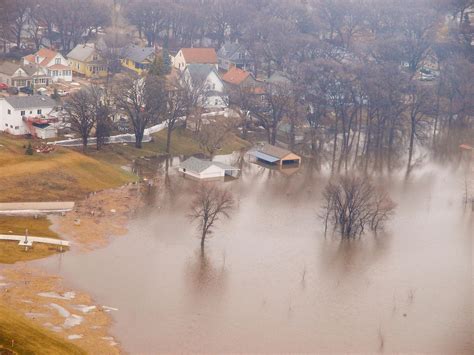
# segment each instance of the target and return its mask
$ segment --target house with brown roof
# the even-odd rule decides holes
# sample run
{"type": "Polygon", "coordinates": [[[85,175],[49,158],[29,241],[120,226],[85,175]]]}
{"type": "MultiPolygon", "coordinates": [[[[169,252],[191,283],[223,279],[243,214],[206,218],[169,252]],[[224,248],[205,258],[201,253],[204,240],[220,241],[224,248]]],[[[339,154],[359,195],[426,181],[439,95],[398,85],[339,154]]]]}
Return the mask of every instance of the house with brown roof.
{"type": "Polygon", "coordinates": [[[58,80],[62,80],[68,82],[72,81],[72,70],[67,60],[60,53],[55,51],[48,48],[41,48],[40,50],[33,54],[23,57],[23,65],[32,65],[40,67],[46,70],[48,75],[50,76],[53,82],[57,82],[58,80]]]}
{"type": "Polygon", "coordinates": [[[244,87],[254,87],[261,86],[255,78],[252,73],[234,66],[229,69],[229,71],[222,76],[222,79],[229,88],[244,87]]]}
{"type": "Polygon", "coordinates": [[[206,64],[215,66],[216,72],[218,68],[218,63],[217,54],[214,48],[182,48],[173,59],[173,66],[183,72],[189,64],[206,64]]]}

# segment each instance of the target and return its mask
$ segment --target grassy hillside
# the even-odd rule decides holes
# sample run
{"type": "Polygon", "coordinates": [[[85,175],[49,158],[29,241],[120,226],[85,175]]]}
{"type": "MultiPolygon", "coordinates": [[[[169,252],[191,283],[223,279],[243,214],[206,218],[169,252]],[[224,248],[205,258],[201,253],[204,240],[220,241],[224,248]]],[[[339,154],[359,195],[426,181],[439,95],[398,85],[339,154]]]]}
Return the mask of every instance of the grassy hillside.
{"type": "Polygon", "coordinates": [[[65,341],[48,331],[35,325],[29,320],[7,308],[0,305],[0,355],[4,349],[10,350],[15,354],[49,354],[53,355],[66,354],[85,354],[85,352],[75,345],[65,341]],[[12,339],[14,342],[12,347],[12,339]]]}
{"type": "Polygon", "coordinates": [[[89,192],[119,186],[134,180],[133,176],[115,166],[71,150],[58,147],[55,152],[47,154],[36,153],[32,156],[25,155],[25,146],[29,144],[27,140],[14,138],[0,134],[0,181],[2,181],[2,188],[0,192],[0,202],[77,200],[89,192]]]}
{"type": "MultiPolygon", "coordinates": [[[[142,149],[137,149],[131,144],[124,145],[120,144],[108,145],[98,152],[96,151],[90,152],[91,156],[99,160],[119,165],[124,165],[135,159],[142,157],[154,157],[166,154],[166,129],[153,135],[153,141],[148,143],[144,143],[142,149]]],[[[179,128],[172,133],[171,148],[171,155],[190,155],[203,153],[203,151],[194,137],[192,133],[188,130],[179,128]]],[[[249,146],[251,144],[232,134],[231,134],[223,147],[217,154],[228,154],[249,146]]]]}

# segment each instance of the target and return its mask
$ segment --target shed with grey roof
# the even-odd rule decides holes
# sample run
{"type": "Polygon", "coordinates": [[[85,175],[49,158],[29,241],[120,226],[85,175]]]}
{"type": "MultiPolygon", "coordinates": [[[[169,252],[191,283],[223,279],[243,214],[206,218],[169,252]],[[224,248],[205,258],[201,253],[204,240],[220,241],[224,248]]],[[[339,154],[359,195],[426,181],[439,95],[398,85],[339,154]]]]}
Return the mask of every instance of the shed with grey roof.
{"type": "Polygon", "coordinates": [[[191,157],[180,164],[178,170],[185,175],[197,179],[220,179],[226,176],[237,177],[239,173],[240,169],[234,167],[223,163],[208,160],[204,160],[193,157],[191,157]]]}

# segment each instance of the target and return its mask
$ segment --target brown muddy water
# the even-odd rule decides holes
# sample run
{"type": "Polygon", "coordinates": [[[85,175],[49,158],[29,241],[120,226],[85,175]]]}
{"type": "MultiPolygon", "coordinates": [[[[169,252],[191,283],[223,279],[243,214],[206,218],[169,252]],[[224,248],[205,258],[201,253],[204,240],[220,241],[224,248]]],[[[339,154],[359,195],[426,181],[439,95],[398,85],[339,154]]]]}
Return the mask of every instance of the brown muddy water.
{"type": "Polygon", "coordinates": [[[64,276],[70,285],[90,293],[99,303],[119,309],[112,314],[115,321],[112,331],[127,352],[149,354],[168,352],[360,352],[414,352],[451,354],[472,352],[473,302],[472,243],[474,214],[464,208],[462,202],[464,178],[460,169],[432,164],[418,170],[405,182],[402,172],[382,181],[398,204],[396,213],[385,234],[376,237],[369,235],[348,243],[333,237],[324,238],[322,224],[317,218],[321,196],[326,178],[306,165],[290,176],[245,162],[241,179],[223,183],[239,197],[232,219],[219,223],[202,256],[195,227],[186,217],[191,198],[190,192],[197,183],[176,175],[172,166],[164,188],[146,196],[151,205],[131,222],[128,235],[114,239],[108,247],[85,254],[70,253],[38,262],[49,270],[64,276]]]}

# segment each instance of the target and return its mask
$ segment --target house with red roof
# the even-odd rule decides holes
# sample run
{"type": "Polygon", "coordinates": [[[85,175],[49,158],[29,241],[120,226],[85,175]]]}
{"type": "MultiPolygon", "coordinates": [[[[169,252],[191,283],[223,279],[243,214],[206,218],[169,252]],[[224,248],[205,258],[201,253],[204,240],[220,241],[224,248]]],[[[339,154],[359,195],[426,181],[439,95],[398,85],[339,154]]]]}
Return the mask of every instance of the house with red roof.
{"type": "Polygon", "coordinates": [[[264,86],[259,84],[259,82],[255,78],[251,72],[241,69],[235,66],[231,66],[231,67],[222,77],[222,79],[229,88],[240,87],[251,87],[264,86]]]}
{"type": "Polygon", "coordinates": [[[23,65],[35,65],[45,69],[51,78],[54,83],[60,80],[68,82],[72,81],[72,69],[64,56],[57,52],[48,48],[41,48],[40,50],[33,54],[23,57],[23,65]]]}
{"type": "Polygon", "coordinates": [[[173,59],[173,66],[180,71],[184,71],[188,65],[193,64],[204,64],[211,65],[215,66],[216,72],[218,69],[218,61],[217,54],[214,48],[182,48],[173,59]]]}

